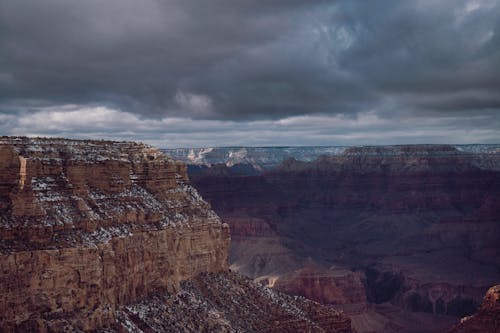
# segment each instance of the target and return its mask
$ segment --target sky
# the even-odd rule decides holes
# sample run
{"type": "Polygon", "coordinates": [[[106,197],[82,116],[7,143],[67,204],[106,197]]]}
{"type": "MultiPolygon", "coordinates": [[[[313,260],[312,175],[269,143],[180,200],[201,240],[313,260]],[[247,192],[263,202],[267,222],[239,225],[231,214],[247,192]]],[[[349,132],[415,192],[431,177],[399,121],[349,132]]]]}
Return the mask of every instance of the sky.
{"type": "Polygon", "coordinates": [[[500,143],[500,0],[346,0],[342,1],[284,0],[251,1],[247,0],[2,0],[0,4],[0,135],[22,135],[143,141],[163,148],[225,146],[348,145],[427,143],[500,143]]]}

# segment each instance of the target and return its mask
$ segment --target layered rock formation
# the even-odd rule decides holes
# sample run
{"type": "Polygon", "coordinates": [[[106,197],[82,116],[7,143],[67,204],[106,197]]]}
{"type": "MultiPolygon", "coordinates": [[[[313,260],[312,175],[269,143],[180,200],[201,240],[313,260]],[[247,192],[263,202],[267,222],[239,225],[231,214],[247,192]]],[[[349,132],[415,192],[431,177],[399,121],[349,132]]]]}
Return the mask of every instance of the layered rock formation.
{"type": "Polygon", "coordinates": [[[238,232],[232,243],[230,254],[232,266],[254,278],[264,280],[285,290],[329,303],[336,302],[314,292],[312,286],[319,285],[339,286],[334,279],[327,283],[325,271],[333,265],[349,270],[352,276],[360,276],[360,280],[350,285],[351,289],[361,288],[359,281],[365,281],[364,287],[354,294],[365,293],[369,303],[378,304],[389,302],[403,310],[458,317],[472,313],[480,303],[485,291],[500,280],[500,155],[498,150],[476,146],[472,149],[445,145],[417,145],[413,146],[355,147],[346,149],[340,154],[321,157],[311,163],[289,158],[279,167],[258,175],[203,171],[199,166],[191,180],[218,214],[238,232]],[[317,279],[312,272],[301,273],[302,269],[312,263],[320,268],[317,279]],[[262,256],[267,245],[276,256],[262,256]]]}
{"type": "Polygon", "coordinates": [[[342,304],[367,304],[366,294],[364,288],[364,277],[361,272],[353,272],[349,270],[332,268],[328,269],[312,265],[308,265],[298,270],[281,275],[276,280],[272,287],[277,290],[293,295],[300,295],[310,299],[316,300],[324,304],[331,304],[335,305],[342,304]]]}
{"type": "Polygon", "coordinates": [[[203,272],[218,272],[227,270],[227,249],[229,242],[229,230],[187,182],[185,167],[156,150],[141,144],[109,142],[14,138],[1,138],[0,143],[0,196],[2,201],[0,232],[0,282],[0,326],[5,330],[43,331],[49,328],[56,331],[69,320],[78,329],[85,330],[106,327],[114,322],[114,313],[119,306],[138,300],[160,290],[174,291],[179,289],[179,282],[203,272]]]}
{"type": "Polygon", "coordinates": [[[192,279],[181,284],[181,291],[175,295],[158,295],[148,300],[125,307],[118,315],[120,326],[134,332],[271,332],[277,333],[294,332],[332,332],[347,333],[352,332],[350,320],[342,314],[330,308],[300,297],[292,297],[274,292],[269,289],[231,272],[229,273],[203,273],[192,279]]]}
{"type": "Polygon", "coordinates": [[[228,271],[229,230],[189,183],[185,165],[171,159],[156,149],[138,143],[1,137],[0,145],[0,332],[116,331],[121,332],[178,332],[178,318],[184,319],[184,332],[220,328],[229,331],[251,331],[245,327],[264,327],[270,331],[350,331],[349,320],[337,311],[309,302],[282,297],[264,288],[247,283],[228,271]],[[246,322],[233,303],[224,303],[229,296],[241,303],[244,298],[249,311],[256,308],[273,310],[269,313],[246,322]],[[153,312],[140,312],[146,307],[153,312]],[[207,311],[201,315],[197,311],[202,309],[207,311]]]}
{"type": "Polygon", "coordinates": [[[481,306],[476,314],[462,319],[459,324],[452,328],[448,333],[495,333],[500,331],[500,284],[489,289],[485,296],[481,306]]]}
{"type": "MultiPolygon", "coordinates": [[[[350,147],[340,146],[285,146],[283,147],[220,147],[198,148],[186,148],[164,149],[167,154],[190,165],[201,167],[221,164],[230,168],[237,165],[244,166],[249,166],[258,171],[265,171],[277,167],[284,161],[291,158],[306,162],[311,162],[322,156],[333,156],[343,154],[350,147]]],[[[472,154],[477,156],[487,154],[498,154],[500,151],[500,145],[496,144],[471,144],[467,145],[457,145],[449,146],[457,151],[468,154],[472,154]]],[[[397,150],[404,150],[406,146],[385,146],[384,149],[388,147],[397,150]]],[[[374,153],[379,147],[364,147],[365,151],[371,149],[374,153]]]]}

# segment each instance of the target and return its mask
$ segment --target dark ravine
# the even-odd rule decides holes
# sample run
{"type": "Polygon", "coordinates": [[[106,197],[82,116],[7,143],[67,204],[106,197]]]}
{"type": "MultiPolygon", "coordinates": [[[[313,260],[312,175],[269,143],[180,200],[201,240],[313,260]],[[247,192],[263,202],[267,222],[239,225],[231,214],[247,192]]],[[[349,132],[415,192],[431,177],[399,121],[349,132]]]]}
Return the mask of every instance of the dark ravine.
{"type": "MultiPolygon", "coordinates": [[[[282,290],[299,295],[320,295],[312,289],[316,285],[329,286],[327,293],[343,294],[337,288],[361,288],[369,304],[389,303],[405,311],[443,315],[457,318],[474,313],[487,289],[500,281],[500,155],[497,151],[476,146],[468,151],[445,145],[401,146],[348,148],[341,153],[306,162],[291,158],[284,161],[279,167],[256,174],[243,174],[244,166],[219,164],[215,167],[191,166],[193,183],[221,217],[233,229],[230,261],[233,267],[244,274],[282,290]],[[304,275],[303,268],[318,267],[316,277],[309,271],[304,275]],[[330,282],[317,282],[329,276],[330,282]],[[352,281],[348,287],[344,281],[352,281]]],[[[359,293],[352,293],[344,302],[359,302],[359,293]]],[[[325,301],[323,296],[315,296],[318,301],[325,301]]]]}
{"type": "Polygon", "coordinates": [[[183,324],[186,331],[217,328],[230,332],[258,332],[261,328],[271,332],[301,331],[326,332],[351,332],[350,320],[342,313],[314,302],[281,295],[245,279],[228,270],[229,229],[189,183],[185,164],[175,161],[158,150],[142,144],[126,142],[86,141],[14,137],[0,137],[0,332],[59,332],[63,331],[152,332],[178,331],[175,325],[183,324]],[[235,310],[238,305],[256,315],[251,318],[235,310]]]}

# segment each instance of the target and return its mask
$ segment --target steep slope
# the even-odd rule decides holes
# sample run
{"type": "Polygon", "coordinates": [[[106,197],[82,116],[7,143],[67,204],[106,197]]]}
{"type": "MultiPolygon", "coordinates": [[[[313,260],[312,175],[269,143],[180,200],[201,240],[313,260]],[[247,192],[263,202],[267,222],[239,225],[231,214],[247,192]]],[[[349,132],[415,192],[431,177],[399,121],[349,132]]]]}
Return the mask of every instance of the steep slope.
{"type": "Polygon", "coordinates": [[[33,331],[54,328],[69,317],[78,329],[87,330],[108,326],[114,322],[114,312],[119,306],[145,297],[157,290],[178,290],[180,282],[202,272],[219,272],[227,269],[228,229],[188,183],[184,165],[177,163],[156,150],[140,144],[129,143],[11,138],[2,138],[0,148],[0,195],[2,203],[0,233],[1,237],[0,304],[0,324],[5,330],[14,329],[33,331]]]}
{"type": "Polygon", "coordinates": [[[229,273],[203,273],[191,280],[181,283],[181,291],[174,295],[159,295],[145,301],[125,307],[119,314],[119,323],[124,327],[128,327],[130,331],[159,332],[281,332],[340,332],[345,333],[352,332],[350,321],[346,316],[327,307],[300,297],[293,297],[273,292],[267,288],[231,272],[229,273]]]}
{"type": "Polygon", "coordinates": [[[500,284],[489,289],[485,296],[482,304],[477,313],[471,316],[463,318],[460,323],[451,329],[448,333],[495,333],[500,331],[500,284]]]}
{"type": "Polygon", "coordinates": [[[289,158],[295,158],[304,161],[311,161],[322,155],[329,155],[338,154],[344,151],[345,147],[334,147],[221,147],[199,148],[187,148],[165,149],[163,151],[177,159],[190,165],[203,166],[210,166],[220,164],[230,167],[237,165],[249,165],[254,169],[260,171],[268,170],[277,166],[283,161],[289,158]]]}
{"type": "MultiPolygon", "coordinates": [[[[192,182],[234,232],[230,255],[232,267],[256,279],[264,279],[277,288],[294,294],[310,296],[319,301],[334,303],[327,295],[340,294],[339,285],[355,296],[364,292],[369,303],[376,304],[390,302],[404,310],[459,317],[472,313],[479,304],[485,291],[500,280],[500,154],[494,151],[479,149],[467,150],[445,145],[418,145],[414,146],[356,147],[346,149],[342,154],[321,157],[311,162],[288,159],[279,167],[254,176],[219,172],[214,175],[209,172],[193,174],[192,182]],[[322,269],[304,270],[312,264],[322,269]]],[[[357,302],[361,299],[356,296],[351,301],[357,302]]]]}
{"type": "MultiPolygon", "coordinates": [[[[176,162],[156,149],[138,143],[7,137],[1,137],[0,145],[0,332],[112,331],[151,332],[156,330],[151,321],[167,325],[173,316],[181,316],[188,323],[209,327],[212,316],[200,317],[195,313],[201,302],[220,302],[231,295],[245,298],[247,307],[269,307],[276,310],[271,316],[262,316],[254,321],[273,329],[271,321],[290,320],[290,325],[307,331],[313,326],[318,332],[342,330],[349,325],[349,320],[337,311],[304,301],[297,313],[302,317],[293,319],[293,315],[285,309],[292,300],[247,283],[228,271],[229,230],[189,183],[184,163],[176,162]],[[157,300],[173,299],[166,312],[151,314],[142,323],[133,311],[142,304],[160,305],[157,300]],[[252,298],[257,294],[238,294],[257,289],[270,294],[268,298],[252,298]],[[178,301],[187,293],[194,293],[192,301],[181,306],[178,301]],[[273,306],[270,300],[275,297],[285,304],[273,306]],[[203,291],[196,290],[203,283],[203,291]],[[177,313],[182,308],[188,312],[177,313]],[[132,323],[140,325],[139,331],[132,323]],[[210,294],[198,294],[211,290],[210,294]]],[[[237,318],[238,312],[227,310],[229,323],[238,322],[235,331],[245,331],[245,318],[237,318]]],[[[186,326],[184,331],[198,331],[194,326],[186,326]]],[[[284,321],[281,326],[285,331],[288,325],[284,321]]],[[[209,314],[217,314],[207,307],[209,314]]]]}

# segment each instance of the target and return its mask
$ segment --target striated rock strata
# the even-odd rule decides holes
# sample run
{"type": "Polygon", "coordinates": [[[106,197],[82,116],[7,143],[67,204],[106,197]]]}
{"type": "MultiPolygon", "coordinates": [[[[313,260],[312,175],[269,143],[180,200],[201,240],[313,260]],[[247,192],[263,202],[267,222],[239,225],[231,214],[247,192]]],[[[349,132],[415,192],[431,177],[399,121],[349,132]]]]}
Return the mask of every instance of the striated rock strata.
{"type": "Polygon", "coordinates": [[[255,279],[269,281],[269,285],[294,294],[305,295],[327,303],[338,303],[341,298],[333,298],[327,295],[360,295],[364,292],[369,303],[375,305],[390,303],[401,310],[428,315],[459,318],[474,312],[487,289],[500,281],[500,151],[497,147],[475,146],[473,150],[447,145],[406,145],[402,146],[349,147],[334,155],[320,157],[310,162],[288,159],[274,169],[266,169],[257,175],[236,173],[232,164],[222,171],[220,165],[190,167],[193,183],[217,213],[233,230],[230,253],[231,267],[255,279]],[[333,266],[346,269],[354,279],[346,279],[322,273],[333,266]],[[316,272],[306,269],[311,263],[323,268],[316,272]]]}
{"type": "Polygon", "coordinates": [[[477,313],[471,316],[463,318],[460,323],[447,332],[450,333],[495,333],[500,332],[500,285],[496,285],[488,290],[483,300],[482,304],[477,313]]]}
{"type": "Polygon", "coordinates": [[[115,312],[120,306],[143,299],[155,292],[180,290],[180,282],[204,272],[220,272],[228,269],[227,261],[229,241],[229,230],[188,183],[185,165],[176,162],[157,150],[141,144],[132,143],[49,139],[4,138],[0,138],[0,326],[3,331],[59,331],[69,322],[74,329],[87,330],[109,327],[115,322],[115,312]]]}
{"type": "Polygon", "coordinates": [[[300,295],[317,301],[324,304],[366,304],[367,301],[363,283],[363,275],[359,272],[353,272],[349,270],[332,268],[326,269],[310,265],[293,272],[288,273],[281,276],[277,279],[273,285],[274,289],[293,295],[300,295]]]}
{"type": "Polygon", "coordinates": [[[153,148],[137,143],[1,137],[0,146],[0,332],[201,332],[351,332],[351,322],[343,313],[308,300],[282,295],[228,271],[229,226],[221,221],[189,183],[185,165],[175,161],[153,148]]]}
{"type": "Polygon", "coordinates": [[[266,332],[272,333],[299,332],[332,332],[347,333],[352,332],[350,319],[329,307],[324,306],[301,297],[293,297],[275,292],[270,289],[232,272],[224,273],[203,273],[191,280],[181,283],[181,291],[175,295],[157,295],[149,300],[129,305],[118,313],[119,326],[124,327],[133,332],[266,332]]]}

